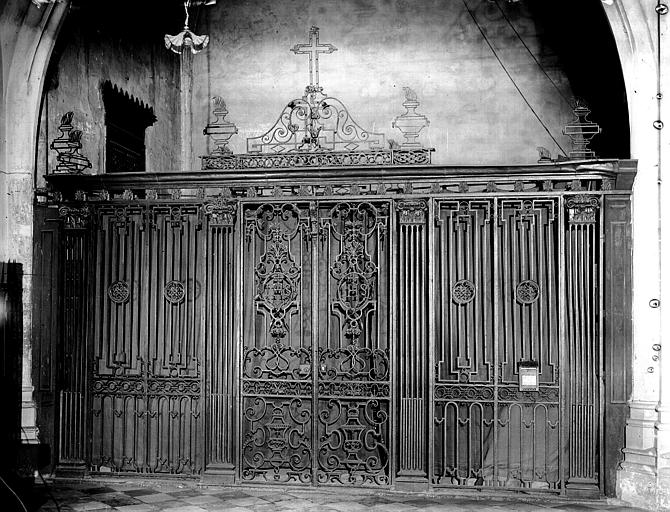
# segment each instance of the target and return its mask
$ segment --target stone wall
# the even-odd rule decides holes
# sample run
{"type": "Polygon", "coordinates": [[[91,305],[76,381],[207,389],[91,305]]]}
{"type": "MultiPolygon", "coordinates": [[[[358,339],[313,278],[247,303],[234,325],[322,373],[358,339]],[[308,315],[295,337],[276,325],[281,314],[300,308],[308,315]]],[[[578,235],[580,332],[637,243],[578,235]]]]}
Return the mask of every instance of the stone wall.
{"type": "Polygon", "coordinates": [[[402,86],[412,87],[422,105],[416,110],[430,118],[431,125],[420,134],[423,144],[437,149],[433,160],[438,163],[469,164],[532,163],[538,160],[536,146],[546,146],[555,157],[560,151],[548,131],[567,152],[570,143],[560,130],[572,119],[570,85],[554,50],[547,44],[543,28],[522,3],[469,0],[467,5],[459,1],[356,0],[275,2],[268,0],[231,0],[206,8],[197,32],[211,35],[210,48],[194,58],[193,141],[195,157],[209,150],[199,132],[208,123],[211,96],[222,95],[229,110],[228,119],[237,125],[240,133],[230,140],[233,152],[246,152],[245,138],[257,136],[271,127],[288,101],[300,97],[309,81],[307,55],[295,55],[289,50],[297,43],[307,43],[309,26],[319,26],[321,43],[332,43],[339,50],[320,57],[320,82],[327,94],[340,98],[363,128],[386,133],[387,137],[402,141],[401,133],[390,126],[394,117],[404,112],[402,86]],[[520,95],[484,38],[472,14],[521,91],[520,95]]]}
{"type": "Polygon", "coordinates": [[[101,85],[106,80],[153,109],[157,121],[146,130],[146,170],[152,172],[164,172],[180,170],[180,134],[179,57],[163,47],[162,37],[153,31],[128,37],[121,27],[107,27],[104,20],[89,17],[89,11],[72,13],[63,28],[62,35],[57,44],[46,78],[45,86],[46,92],[41,109],[36,176],[38,186],[42,185],[45,171],[52,171],[56,165],[56,152],[47,148],[52,140],[60,135],[58,128],[61,116],[68,111],[74,111],[73,126],[83,131],[82,153],[92,161],[92,173],[105,172],[105,116],[101,85]]]}

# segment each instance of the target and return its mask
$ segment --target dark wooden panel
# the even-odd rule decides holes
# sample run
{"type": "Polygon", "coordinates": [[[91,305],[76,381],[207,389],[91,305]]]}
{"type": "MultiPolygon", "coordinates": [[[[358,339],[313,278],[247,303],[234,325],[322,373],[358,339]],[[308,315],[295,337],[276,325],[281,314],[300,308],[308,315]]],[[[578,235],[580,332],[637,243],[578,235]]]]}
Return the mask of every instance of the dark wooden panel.
{"type": "MultiPolygon", "coordinates": [[[[16,456],[20,445],[21,433],[21,374],[23,331],[23,308],[22,303],[23,281],[23,267],[21,263],[1,261],[0,266],[0,384],[3,395],[3,417],[0,423],[0,441],[3,447],[2,463],[0,467],[0,475],[14,484],[16,477],[15,471],[22,469],[16,456]]],[[[3,503],[12,503],[13,497],[3,490],[0,497],[3,503]]],[[[9,485],[5,486],[13,492],[9,485]]]]}
{"type": "Polygon", "coordinates": [[[91,243],[91,212],[89,208],[85,207],[61,207],[59,211],[64,227],[61,240],[61,260],[63,264],[62,301],[61,315],[63,320],[58,353],[59,367],[58,384],[58,469],[63,475],[72,472],[80,474],[85,470],[89,452],[87,440],[88,407],[87,403],[88,359],[88,344],[92,324],[91,310],[94,279],[91,274],[92,262],[95,252],[95,245],[91,243]]]}
{"type": "Polygon", "coordinates": [[[32,327],[32,371],[35,401],[37,406],[37,425],[39,429],[41,442],[50,448],[50,453],[53,458],[55,438],[55,405],[57,350],[61,326],[59,313],[61,293],[60,234],[60,224],[57,208],[37,205],[34,208],[34,245],[33,254],[32,327]]]}
{"type": "Polygon", "coordinates": [[[604,233],[605,237],[604,256],[605,273],[604,278],[604,360],[605,404],[603,432],[604,444],[603,450],[604,460],[604,493],[609,496],[616,496],[616,470],[623,457],[622,449],[625,444],[625,422],[628,415],[628,401],[631,392],[632,346],[632,261],[631,206],[629,197],[612,195],[604,197],[604,233]]]}

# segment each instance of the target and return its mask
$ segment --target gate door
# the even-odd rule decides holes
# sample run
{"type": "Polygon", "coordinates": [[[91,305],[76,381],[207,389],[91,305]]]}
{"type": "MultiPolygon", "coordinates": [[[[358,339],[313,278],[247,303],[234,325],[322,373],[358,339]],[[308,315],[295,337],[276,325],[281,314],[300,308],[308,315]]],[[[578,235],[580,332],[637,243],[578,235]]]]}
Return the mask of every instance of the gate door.
{"type": "Polygon", "coordinates": [[[242,480],[285,483],[388,485],[391,455],[389,451],[390,407],[390,371],[388,303],[389,262],[388,203],[340,202],[282,203],[244,205],[243,282],[242,416],[240,454],[242,480]]]}
{"type": "Polygon", "coordinates": [[[437,289],[434,408],[434,452],[433,483],[437,485],[487,487],[518,487],[553,490],[561,487],[559,464],[560,447],[559,408],[559,300],[558,285],[559,239],[557,199],[524,200],[499,198],[487,200],[437,201],[436,208],[435,268],[437,289]],[[534,371],[539,375],[537,386],[533,386],[534,371]]]}
{"type": "MultiPolygon", "coordinates": [[[[203,242],[203,231],[198,229],[198,212],[196,207],[176,206],[171,207],[112,206],[99,209],[96,233],[96,290],[94,307],[97,317],[93,354],[91,416],[91,466],[94,471],[198,475],[202,470],[203,422],[201,412],[202,346],[197,312],[203,308],[198,285],[204,278],[199,256],[203,242]]],[[[75,265],[84,254],[75,255],[67,248],[64,256],[75,265]]],[[[74,411],[72,403],[65,402],[60,405],[66,415],[74,411]]],[[[83,417],[68,419],[67,425],[79,425],[83,417]]],[[[66,232],[66,240],[73,235],[66,232]]]]}

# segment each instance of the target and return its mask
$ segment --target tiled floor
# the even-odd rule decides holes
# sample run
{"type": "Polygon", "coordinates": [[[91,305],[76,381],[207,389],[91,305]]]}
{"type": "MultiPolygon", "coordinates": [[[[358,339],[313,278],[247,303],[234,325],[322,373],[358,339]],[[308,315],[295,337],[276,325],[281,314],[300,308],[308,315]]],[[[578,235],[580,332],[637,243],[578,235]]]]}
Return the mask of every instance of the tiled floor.
{"type": "Polygon", "coordinates": [[[421,495],[392,492],[368,492],[339,489],[288,489],[265,487],[260,488],[200,487],[193,484],[157,481],[107,481],[81,483],[53,483],[48,491],[43,486],[37,488],[34,494],[38,502],[32,509],[44,512],[53,512],[59,509],[63,512],[110,510],[133,512],[177,511],[182,512],[291,512],[295,511],[334,512],[408,512],[533,511],[588,511],[592,510],[627,511],[640,510],[612,501],[578,501],[555,498],[535,498],[513,494],[506,496],[421,495]]]}

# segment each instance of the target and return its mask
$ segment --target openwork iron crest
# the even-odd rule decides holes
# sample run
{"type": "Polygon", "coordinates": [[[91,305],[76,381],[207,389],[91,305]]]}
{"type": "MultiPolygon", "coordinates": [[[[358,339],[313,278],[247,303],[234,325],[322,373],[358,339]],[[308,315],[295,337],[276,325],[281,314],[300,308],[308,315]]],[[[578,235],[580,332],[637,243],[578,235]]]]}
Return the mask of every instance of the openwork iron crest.
{"type": "Polygon", "coordinates": [[[164,296],[167,301],[172,304],[179,304],[184,300],[186,292],[185,286],[182,282],[175,280],[167,282],[164,288],[164,296]]]}
{"type": "Polygon", "coordinates": [[[540,294],[540,290],[539,286],[535,281],[531,280],[525,280],[518,283],[515,292],[516,296],[516,300],[520,303],[526,305],[531,304],[538,299],[540,294]]]}
{"type": "MultiPolygon", "coordinates": [[[[426,149],[416,142],[417,133],[427,122],[424,117],[413,112],[419,104],[414,94],[404,104],[408,111],[396,119],[396,124],[405,134],[407,141],[400,147],[394,143],[386,147],[384,134],[367,130],[359,125],[342,102],[335,97],[326,95],[319,83],[319,55],[331,53],[337,50],[332,44],[319,43],[319,27],[312,26],[309,33],[309,42],[295,45],[292,49],[295,54],[308,54],[310,83],[305,89],[303,96],[288,102],[271,128],[261,135],[247,139],[247,154],[235,155],[217,149],[209,155],[202,157],[202,169],[241,169],[341,166],[407,165],[430,164],[432,149],[426,149]]],[[[230,127],[225,136],[231,137],[234,129],[230,127]]],[[[212,133],[210,125],[205,133],[212,133]]]]}
{"type": "Polygon", "coordinates": [[[130,288],[127,282],[122,280],[118,280],[109,285],[108,290],[108,296],[113,303],[120,304],[126,303],[129,299],[130,293],[130,288]]]}
{"type": "Polygon", "coordinates": [[[290,101],[285,107],[275,125],[262,136],[247,139],[247,152],[252,153],[264,153],[275,154],[290,151],[298,152],[323,151],[354,151],[382,149],[384,144],[384,134],[369,132],[356,123],[342,102],[334,97],[318,97],[317,92],[308,92],[301,98],[290,101]]]}
{"type": "Polygon", "coordinates": [[[463,305],[470,303],[474,299],[476,291],[474,283],[467,279],[463,279],[458,281],[453,284],[451,293],[452,299],[456,304],[463,305]]]}

